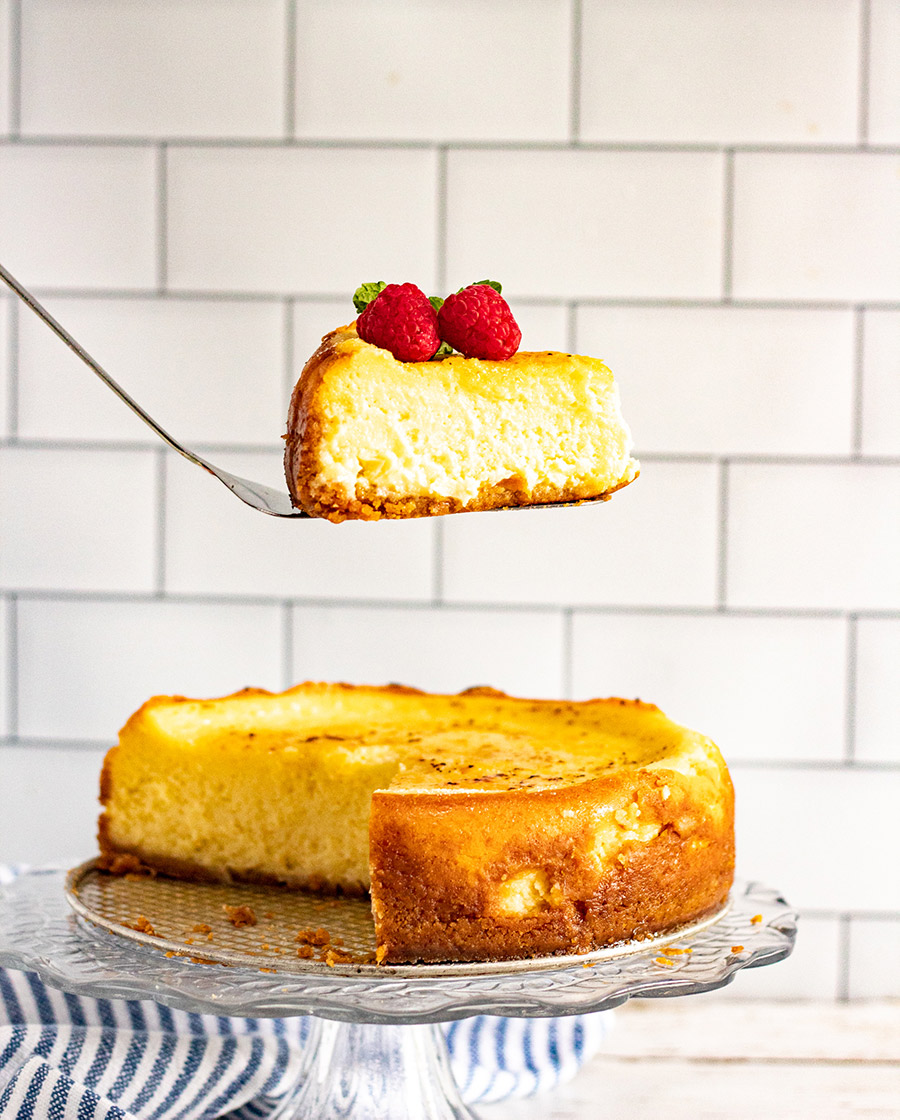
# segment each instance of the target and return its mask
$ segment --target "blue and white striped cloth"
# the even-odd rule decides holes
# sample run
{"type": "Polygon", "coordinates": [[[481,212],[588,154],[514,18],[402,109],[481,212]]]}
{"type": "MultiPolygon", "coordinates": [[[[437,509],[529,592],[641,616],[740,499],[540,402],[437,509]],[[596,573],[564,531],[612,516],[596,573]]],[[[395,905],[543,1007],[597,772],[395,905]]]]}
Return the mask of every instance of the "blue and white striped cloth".
{"type": "MultiPolygon", "coordinates": [[[[0,969],[0,1120],[200,1120],[226,1116],[231,1120],[263,1120],[296,1081],[310,1021],[304,1018],[270,1019],[227,1018],[181,1012],[149,1001],[115,1001],[74,996],[45,986],[35,974],[0,969]]],[[[509,1019],[480,1016],[445,1025],[454,1076],[467,1103],[495,1101],[544,1091],[571,1077],[600,1044],[608,1030],[610,1012],[562,1019],[509,1019]]],[[[9,882],[16,872],[0,867],[0,882],[9,882]]]]}

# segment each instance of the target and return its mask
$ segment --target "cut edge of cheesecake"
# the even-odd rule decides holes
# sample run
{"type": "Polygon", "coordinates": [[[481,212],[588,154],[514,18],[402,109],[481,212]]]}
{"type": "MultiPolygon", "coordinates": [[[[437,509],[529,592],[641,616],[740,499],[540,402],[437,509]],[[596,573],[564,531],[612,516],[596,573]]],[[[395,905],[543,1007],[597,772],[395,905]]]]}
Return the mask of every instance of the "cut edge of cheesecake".
{"type": "Polygon", "coordinates": [[[304,367],[292,394],[285,440],[284,473],[294,506],[312,515],[332,520],[418,517],[609,498],[638,477],[641,465],[631,456],[632,436],[622,416],[617,386],[609,369],[597,359],[549,351],[518,353],[503,361],[484,361],[455,354],[435,362],[403,363],[381,348],[359,339],[353,322],[328,333],[304,367]],[[530,425],[519,423],[535,393],[546,397],[530,425]],[[430,439],[421,431],[433,417],[440,417],[441,439],[430,439]],[[366,390],[380,378],[382,395],[366,401],[366,390]],[[472,454],[474,473],[465,470],[464,454],[472,454]],[[350,431],[352,424],[369,425],[370,432],[350,431]],[[560,418],[560,431],[553,431],[554,409],[560,418]],[[505,438],[511,444],[504,455],[498,452],[505,438]]]}

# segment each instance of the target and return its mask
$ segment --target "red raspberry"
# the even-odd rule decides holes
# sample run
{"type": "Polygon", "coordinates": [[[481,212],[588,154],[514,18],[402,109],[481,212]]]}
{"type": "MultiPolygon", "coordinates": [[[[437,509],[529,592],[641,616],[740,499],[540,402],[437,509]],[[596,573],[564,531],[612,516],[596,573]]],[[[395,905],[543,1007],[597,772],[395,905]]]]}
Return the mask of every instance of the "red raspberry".
{"type": "Polygon", "coordinates": [[[367,305],[357,319],[357,334],[365,341],[390,351],[397,360],[409,362],[429,360],[436,352],[440,345],[436,314],[426,295],[413,283],[389,284],[367,305]]]}
{"type": "Polygon", "coordinates": [[[510,358],[517,350],[521,341],[521,332],[506,301],[495,288],[487,284],[480,283],[471,285],[447,297],[438,313],[438,325],[441,338],[466,357],[493,360],[510,358]]]}

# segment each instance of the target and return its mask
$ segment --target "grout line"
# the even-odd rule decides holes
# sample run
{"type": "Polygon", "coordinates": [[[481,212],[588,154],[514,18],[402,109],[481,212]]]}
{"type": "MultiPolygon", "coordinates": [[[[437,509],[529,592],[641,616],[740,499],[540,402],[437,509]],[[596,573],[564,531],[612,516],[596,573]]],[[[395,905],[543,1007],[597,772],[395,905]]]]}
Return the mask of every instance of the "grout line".
{"type": "Polygon", "coordinates": [[[433,529],[433,539],[432,543],[433,551],[432,583],[433,587],[432,606],[443,606],[444,584],[444,528],[441,517],[437,517],[433,529]]]}
{"type": "Polygon", "coordinates": [[[435,269],[438,294],[446,294],[448,281],[447,274],[448,216],[448,194],[449,190],[448,171],[448,150],[446,145],[440,145],[437,149],[436,190],[435,269]]]}
{"type": "Polygon", "coordinates": [[[844,755],[846,762],[856,764],[856,726],[857,692],[858,640],[858,616],[852,612],[847,618],[847,657],[845,683],[845,716],[844,739],[844,755]]]}
{"type": "Polygon", "coordinates": [[[796,771],[840,772],[845,774],[872,773],[900,773],[900,762],[869,761],[848,763],[845,759],[786,758],[774,757],[752,758],[742,758],[730,756],[728,763],[730,770],[767,770],[775,772],[796,771]]]}
{"type": "Polygon", "coordinates": [[[829,920],[839,920],[845,913],[852,913],[854,916],[868,920],[881,920],[894,921],[900,918],[900,910],[895,911],[887,910],[874,910],[860,907],[847,911],[827,908],[809,907],[798,907],[797,911],[800,919],[829,920]]]}
{"type": "Polygon", "coordinates": [[[282,690],[291,687],[294,670],[293,615],[293,606],[291,600],[284,600],[282,606],[282,690]]]}
{"type": "Polygon", "coordinates": [[[19,140],[21,133],[22,73],[22,0],[10,0],[10,48],[8,81],[10,138],[15,141],[19,140]]]}
{"type": "MultiPolygon", "coordinates": [[[[417,151],[434,149],[434,139],[359,138],[269,137],[245,136],[211,137],[207,135],[168,135],[161,139],[169,146],[177,148],[246,150],[269,149],[347,150],[392,151],[400,150],[417,151]]],[[[625,152],[667,154],[722,154],[722,144],[709,142],[598,141],[545,140],[473,139],[463,138],[446,141],[452,151],[603,153],[625,152]]],[[[900,144],[892,143],[867,144],[863,149],[858,143],[837,142],[832,144],[824,143],[737,143],[728,145],[729,149],[741,153],[771,155],[900,155],[900,144]]],[[[155,147],[160,143],[161,137],[148,135],[124,135],[44,134],[30,133],[0,138],[0,145],[105,147],[155,147]]]]}
{"type": "MultiPolygon", "coordinates": [[[[541,297],[511,294],[515,302],[537,307],[567,307],[574,299],[580,307],[609,308],[701,310],[726,308],[775,311],[853,311],[859,308],[865,310],[900,311],[900,300],[871,300],[861,303],[844,300],[762,299],[730,299],[698,297],[602,297],[575,295],[541,297]]],[[[160,297],[166,300],[244,302],[280,302],[287,297],[302,303],[318,304],[346,301],[346,292],[318,291],[276,291],[180,289],[167,288],[163,293],[154,288],[90,288],[35,285],[32,290],[37,297],[46,299],[135,300],[160,297]]]]}
{"type": "Polygon", "coordinates": [[[849,1001],[850,983],[851,915],[845,911],[838,915],[838,968],[835,998],[838,1002],[845,1003],[849,1001]]]}
{"type": "Polygon", "coordinates": [[[583,11],[582,0],[572,0],[571,14],[572,18],[570,49],[570,107],[569,126],[570,142],[574,145],[579,141],[581,126],[582,64],[583,50],[583,11]]]}
{"type": "Polygon", "coordinates": [[[8,309],[8,374],[6,390],[7,398],[7,428],[11,442],[18,443],[20,382],[19,373],[20,341],[20,315],[19,300],[10,297],[8,309]]]}
{"type": "Polygon", "coordinates": [[[859,144],[866,147],[868,143],[871,52],[871,0],[861,0],[860,6],[859,41],[859,79],[857,113],[857,132],[859,144]]]}
{"type": "Polygon", "coordinates": [[[156,567],[154,576],[155,598],[164,597],[166,584],[167,504],[166,500],[168,455],[166,448],[162,446],[156,453],[157,458],[156,481],[157,516],[156,521],[156,567]]]}
{"type": "Polygon", "coordinates": [[[569,353],[576,353],[578,350],[578,306],[577,302],[573,300],[568,303],[566,307],[566,343],[569,353]]]}
{"type": "Polygon", "coordinates": [[[735,182],[735,153],[733,147],[724,151],[723,203],[723,237],[722,280],[723,302],[731,304],[733,288],[734,232],[735,182]]]}
{"type": "Polygon", "coordinates": [[[294,322],[294,301],[287,297],[283,303],[283,401],[284,407],[282,411],[283,415],[287,416],[288,402],[291,398],[296,378],[294,373],[295,351],[294,322]]]}
{"type": "MultiPolygon", "coordinates": [[[[433,597],[402,599],[367,597],[290,596],[291,605],[342,610],[373,608],[406,611],[426,611],[438,606],[448,612],[519,614],[547,614],[567,608],[582,614],[616,617],[708,618],[756,618],[801,621],[813,619],[839,621],[847,617],[845,610],[828,608],[730,607],[723,611],[715,606],[565,603],[557,601],[501,601],[443,600],[437,605],[433,597]]],[[[25,601],[52,602],[120,603],[148,602],[160,598],[155,591],[85,591],[66,588],[11,588],[6,589],[25,601]]],[[[163,596],[166,602],[191,605],[250,606],[272,606],[284,601],[286,596],[279,593],[250,595],[245,593],[167,592],[163,596]]],[[[900,621],[900,609],[870,609],[855,612],[860,619],[900,621]]]]}
{"type": "Polygon", "coordinates": [[[851,405],[851,457],[862,460],[864,389],[865,327],[864,308],[859,306],[854,309],[854,345],[852,374],[853,378],[853,395],[851,405]]]}
{"type": "Polygon", "coordinates": [[[13,748],[32,750],[44,749],[70,751],[108,751],[113,744],[110,740],[66,739],[60,739],[36,737],[14,737],[0,738],[0,752],[4,749],[13,748]]]}
{"type": "Polygon", "coordinates": [[[14,591],[7,597],[7,639],[5,653],[8,667],[7,686],[8,728],[10,736],[14,742],[18,740],[19,722],[19,617],[18,597],[14,591]]]}
{"type": "Polygon", "coordinates": [[[166,143],[161,143],[157,151],[156,176],[156,220],[157,224],[156,241],[157,295],[162,293],[166,290],[168,275],[168,149],[166,143]]]}
{"type": "Polygon", "coordinates": [[[562,640],[561,695],[564,699],[571,699],[573,690],[574,662],[574,608],[565,608],[562,612],[562,640]]]}
{"type": "MultiPolygon", "coordinates": [[[[13,442],[18,446],[34,450],[62,450],[143,452],[159,449],[159,439],[148,436],[143,438],[131,440],[99,439],[94,440],[71,438],[46,439],[37,437],[10,441],[0,438],[0,448],[9,442],[13,442]]],[[[270,454],[283,452],[283,442],[273,440],[272,444],[261,445],[257,444],[193,442],[191,450],[205,454],[222,454],[236,452],[247,454],[270,454]]]]}
{"type": "Polygon", "coordinates": [[[722,459],[720,463],[718,495],[718,522],[716,600],[716,609],[721,612],[725,610],[727,605],[727,592],[729,516],[729,486],[730,482],[729,459],[722,459]]]}
{"type": "MultiPolygon", "coordinates": [[[[832,456],[808,454],[791,455],[787,454],[750,454],[740,453],[728,455],[726,460],[730,465],[753,466],[780,466],[787,467],[810,466],[838,466],[863,465],[875,467],[900,465],[900,455],[868,455],[863,458],[858,458],[843,452],[832,456]]],[[[713,463],[720,460],[714,454],[694,453],[683,454],[677,453],[655,452],[638,448],[637,453],[641,459],[662,464],[671,463],[713,463]]]]}
{"type": "Polygon", "coordinates": [[[297,17],[296,0],[286,0],[285,23],[285,85],[284,130],[286,139],[293,139],[296,131],[296,77],[297,55],[296,47],[297,17]]]}

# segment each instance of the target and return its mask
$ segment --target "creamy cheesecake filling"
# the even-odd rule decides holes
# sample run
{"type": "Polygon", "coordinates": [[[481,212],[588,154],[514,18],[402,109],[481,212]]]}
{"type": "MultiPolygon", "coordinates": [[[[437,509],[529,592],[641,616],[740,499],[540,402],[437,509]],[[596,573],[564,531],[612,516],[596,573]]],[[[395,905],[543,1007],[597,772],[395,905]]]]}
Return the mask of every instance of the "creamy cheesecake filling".
{"type": "MultiPolygon", "coordinates": [[[[318,419],[328,437],[317,447],[317,466],[310,493],[339,492],[346,500],[380,494],[435,495],[467,503],[476,499],[482,487],[503,485],[529,496],[539,487],[582,487],[597,494],[633,480],[639,467],[631,457],[632,437],[621,413],[618,389],[608,368],[597,359],[547,352],[519,354],[503,363],[450,357],[438,362],[401,364],[376,347],[365,347],[365,362],[336,361],[323,373],[318,419]]],[[[352,336],[341,343],[350,359],[366,345],[352,336]]]]}

